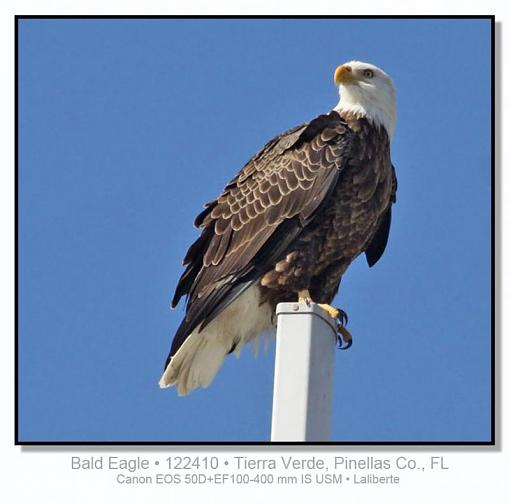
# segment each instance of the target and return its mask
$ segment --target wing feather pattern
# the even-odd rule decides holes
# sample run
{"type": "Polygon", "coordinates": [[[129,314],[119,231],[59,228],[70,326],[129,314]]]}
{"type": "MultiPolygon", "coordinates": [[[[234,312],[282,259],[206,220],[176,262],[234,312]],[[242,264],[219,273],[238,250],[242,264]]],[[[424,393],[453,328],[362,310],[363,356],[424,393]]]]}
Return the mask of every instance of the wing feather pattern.
{"type": "Polygon", "coordinates": [[[352,134],[345,123],[335,111],[318,117],[309,123],[294,128],[271,140],[249,161],[235,178],[231,180],[217,200],[208,203],[195,220],[195,225],[203,229],[201,235],[189,249],[184,260],[185,270],[178,283],[172,303],[175,307],[182,296],[187,296],[186,314],[174,338],[167,364],[191,332],[200,324],[202,329],[231,302],[265,273],[307,224],[335,186],[338,177],[349,156],[352,134]]]}

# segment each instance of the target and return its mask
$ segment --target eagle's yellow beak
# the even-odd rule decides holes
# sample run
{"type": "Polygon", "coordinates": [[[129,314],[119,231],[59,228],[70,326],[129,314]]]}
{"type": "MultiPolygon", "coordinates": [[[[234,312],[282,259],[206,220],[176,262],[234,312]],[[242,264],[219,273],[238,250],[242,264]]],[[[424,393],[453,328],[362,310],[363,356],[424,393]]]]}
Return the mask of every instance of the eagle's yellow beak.
{"type": "Polygon", "coordinates": [[[335,71],[334,78],[335,85],[350,83],[356,81],[352,74],[352,68],[348,65],[342,65],[337,67],[335,71]]]}

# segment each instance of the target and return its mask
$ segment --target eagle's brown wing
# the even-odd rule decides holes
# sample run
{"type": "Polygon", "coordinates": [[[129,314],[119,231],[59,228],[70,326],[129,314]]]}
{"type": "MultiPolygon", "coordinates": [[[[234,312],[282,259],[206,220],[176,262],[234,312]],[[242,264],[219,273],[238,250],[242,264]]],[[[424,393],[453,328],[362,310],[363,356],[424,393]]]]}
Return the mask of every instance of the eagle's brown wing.
{"type": "Polygon", "coordinates": [[[383,216],[376,232],[371,241],[366,248],[365,253],[368,265],[371,267],[376,264],[384,252],[388,241],[391,223],[392,204],[396,202],[397,180],[394,166],[392,164],[392,189],[391,200],[387,210],[383,216]]]}
{"type": "Polygon", "coordinates": [[[272,140],[246,164],[237,177],[230,182],[218,199],[207,204],[205,210],[196,218],[195,225],[203,229],[201,235],[187,252],[184,263],[187,267],[180,279],[171,306],[176,306],[182,296],[187,295],[186,315],[174,338],[169,358],[174,354],[192,331],[200,324],[202,328],[247,288],[267,271],[306,225],[334,187],[339,174],[349,155],[352,133],[335,111],[286,132],[272,140]]]}

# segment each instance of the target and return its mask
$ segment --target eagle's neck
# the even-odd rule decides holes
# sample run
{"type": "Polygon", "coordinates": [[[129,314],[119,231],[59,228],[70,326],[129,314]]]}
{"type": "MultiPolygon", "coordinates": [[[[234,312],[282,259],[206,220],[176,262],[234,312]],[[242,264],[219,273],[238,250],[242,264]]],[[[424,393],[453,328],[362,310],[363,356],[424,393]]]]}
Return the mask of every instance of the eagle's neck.
{"type": "Polygon", "coordinates": [[[396,122],[396,107],[394,94],[382,97],[380,96],[375,97],[368,93],[364,90],[355,86],[340,86],[340,91],[341,97],[335,109],[342,117],[346,115],[359,119],[365,118],[377,127],[384,127],[390,139],[392,137],[396,122]]]}

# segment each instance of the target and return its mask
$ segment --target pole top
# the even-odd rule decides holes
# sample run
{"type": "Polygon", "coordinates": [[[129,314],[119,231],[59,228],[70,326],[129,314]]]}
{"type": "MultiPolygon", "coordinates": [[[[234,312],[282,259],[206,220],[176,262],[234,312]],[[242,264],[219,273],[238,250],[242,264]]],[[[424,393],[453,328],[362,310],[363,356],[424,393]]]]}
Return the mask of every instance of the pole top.
{"type": "Polygon", "coordinates": [[[279,303],[276,308],[276,314],[277,316],[285,314],[310,314],[318,317],[328,324],[334,333],[336,338],[337,331],[336,324],[333,318],[319,306],[315,303],[311,303],[308,305],[305,303],[292,302],[292,303],[287,302],[285,303],[279,303]]]}

